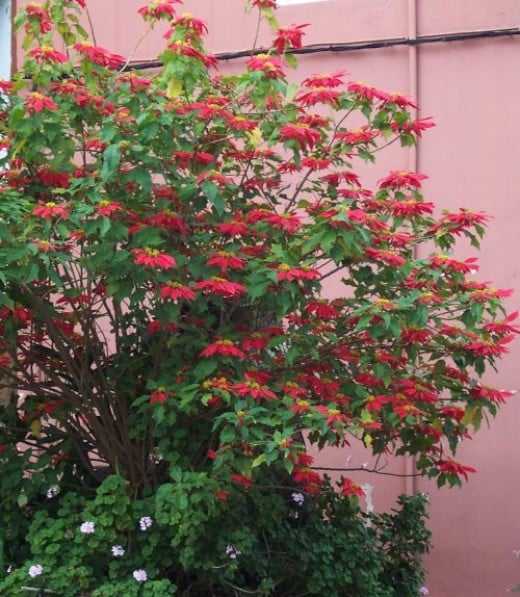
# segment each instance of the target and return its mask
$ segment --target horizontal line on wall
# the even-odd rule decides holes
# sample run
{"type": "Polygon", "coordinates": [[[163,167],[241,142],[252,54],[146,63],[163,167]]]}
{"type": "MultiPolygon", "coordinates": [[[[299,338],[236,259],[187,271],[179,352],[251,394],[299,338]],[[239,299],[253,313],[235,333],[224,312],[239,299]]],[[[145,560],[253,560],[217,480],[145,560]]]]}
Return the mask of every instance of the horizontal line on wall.
{"type": "MultiPolygon", "coordinates": [[[[392,38],[376,40],[338,43],[309,45],[299,49],[294,49],[289,52],[298,55],[312,54],[330,52],[343,52],[387,48],[399,46],[413,46],[437,43],[443,43],[504,37],[512,37],[520,35],[520,28],[509,28],[505,29],[495,29],[425,35],[414,38],[392,38]]],[[[222,61],[227,61],[256,55],[267,52],[267,48],[260,49],[217,53],[216,58],[222,61]]],[[[153,68],[162,66],[161,61],[136,61],[129,64],[126,70],[153,68]]]]}

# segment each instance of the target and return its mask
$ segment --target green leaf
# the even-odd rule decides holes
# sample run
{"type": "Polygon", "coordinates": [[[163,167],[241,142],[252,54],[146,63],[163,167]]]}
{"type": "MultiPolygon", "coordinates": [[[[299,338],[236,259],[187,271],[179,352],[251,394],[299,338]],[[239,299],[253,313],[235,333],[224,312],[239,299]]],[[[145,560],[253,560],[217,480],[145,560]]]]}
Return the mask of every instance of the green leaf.
{"type": "Polygon", "coordinates": [[[201,185],[201,189],[202,189],[211,205],[212,205],[220,216],[223,213],[226,206],[225,202],[219,191],[218,186],[213,183],[209,182],[203,182],[201,185]]]}
{"type": "Polygon", "coordinates": [[[105,150],[103,154],[103,164],[101,170],[101,177],[104,182],[108,181],[114,176],[118,169],[120,163],[121,157],[121,153],[119,145],[109,145],[105,150]]]}
{"type": "Polygon", "coordinates": [[[266,461],[266,455],[263,453],[262,453],[254,459],[251,465],[252,468],[255,468],[265,463],[266,461]]]}

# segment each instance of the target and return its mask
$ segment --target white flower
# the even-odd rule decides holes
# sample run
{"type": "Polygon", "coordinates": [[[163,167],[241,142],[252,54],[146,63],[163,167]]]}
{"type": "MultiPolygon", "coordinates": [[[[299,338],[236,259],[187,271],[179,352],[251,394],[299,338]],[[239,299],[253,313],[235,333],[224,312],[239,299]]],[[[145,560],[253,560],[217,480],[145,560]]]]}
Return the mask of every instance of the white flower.
{"type": "Polygon", "coordinates": [[[142,569],[139,569],[132,572],[134,579],[138,582],[143,582],[147,581],[147,575],[146,571],[142,569]]]}
{"type": "Polygon", "coordinates": [[[112,555],[115,557],[122,557],[125,553],[125,549],[120,545],[113,545],[111,548],[112,555]]]}
{"type": "Polygon", "coordinates": [[[47,499],[51,499],[55,497],[59,494],[60,490],[59,486],[52,486],[47,490],[46,495],[47,499]]]}
{"type": "Polygon", "coordinates": [[[293,492],[291,495],[292,500],[298,505],[302,505],[304,503],[305,499],[305,495],[299,492],[293,492]]]}
{"type": "Polygon", "coordinates": [[[230,559],[235,559],[242,554],[242,552],[231,545],[227,545],[225,549],[226,554],[227,554],[230,559]]]}
{"type": "Polygon", "coordinates": [[[430,593],[429,589],[425,586],[421,586],[419,590],[418,595],[423,596],[429,596],[430,594],[430,593]]]}
{"type": "Polygon", "coordinates": [[[95,531],[95,523],[91,521],[86,521],[81,524],[80,528],[80,532],[86,534],[93,534],[95,531]]]}
{"type": "Polygon", "coordinates": [[[28,573],[31,578],[35,578],[43,573],[43,567],[39,564],[35,564],[37,565],[33,565],[29,568],[28,573]]]}
{"type": "Polygon", "coordinates": [[[139,522],[139,526],[141,530],[141,531],[145,531],[152,526],[153,522],[152,518],[148,516],[145,516],[140,518],[139,522]]]}

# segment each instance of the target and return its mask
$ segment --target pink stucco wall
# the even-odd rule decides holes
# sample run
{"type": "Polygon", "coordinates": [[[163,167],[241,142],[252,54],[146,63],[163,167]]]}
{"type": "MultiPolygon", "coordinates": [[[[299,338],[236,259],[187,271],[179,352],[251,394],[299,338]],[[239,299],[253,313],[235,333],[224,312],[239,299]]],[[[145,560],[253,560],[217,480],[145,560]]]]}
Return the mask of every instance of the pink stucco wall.
{"type": "MultiPolygon", "coordinates": [[[[386,170],[415,168],[431,176],[425,187],[427,198],[443,208],[468,207],[489,212],[494,216],[480,256],[480,279],[492,280],[496,286],[519,289],[509,305],[513,311],[520,302],[520,268],[517,253],[520,249],[520,206],[518,186],[520,123],[518,100],[520,93],[520,36],[423,45],[413,48],[407,46],[339,53],[322,53],[300,57],[297,78],[313,73],[346,68],[353,79],[359,79],[388,90],[399,90],[420,100],[420,116],[434,116],[438,126],[427,133],[417,150],[393,150],[381,156],[377,171],[363,171],[368,183],[386,170]]],[[[462,490],[436,490],[426,480],[362,474],[357,478],[374,486],[375,508],[387,508],[397,493],[416,490],[431,492],[431,526],[435,548],[427,560],[429,575],[427,584],[434,597],[500,597],[520,580],[520,565],[511,551],[520,547],[520,517],[516,502],[520,493],[520,467],[518,431],[520,420],[520,401],[514,399],[505,406],[490,428],[462,446],[458,458],[479,471],[462,490]]],[[[445,33],[516,27],[520,25],[520,2],[516,0],[330,0],[280,8],[278,14],[283,23],[310,23],[305,43],[337,43],[445,33]]],[[[160,44],[160,31],[151,33],[133,50],[142,28],[135,11],[145,0],[89,0],[98,44],[140,60],[153,59],[160,44]]],[[[243,0],[185,0],[185,9],[205,19],[210,26],[209,48],[219,53],[251,48],[256,22],[243,14],[243,0]]],[[[520,355],[519,341],[500,365],[499,373],[489,375],[486,381],[501,388],[515,389],[520,386],[517,361],[520,355]]],[[[350,455],[349,466],[361,466],[368,456],[358,452],[329,452],[321,458],[324,465],[342,467],[350,455]]],[[[386,472],[410,472],[412,461],[393,463],[386,472]]],[[[220,64],[223,71],[239,67],[239,60],[220,64]]],[[[260,43],[268,39],[266,30],[261,30],[260,43]]],[[[461,247],[461,254],[473,254],[465,247],[461,247]]]]}

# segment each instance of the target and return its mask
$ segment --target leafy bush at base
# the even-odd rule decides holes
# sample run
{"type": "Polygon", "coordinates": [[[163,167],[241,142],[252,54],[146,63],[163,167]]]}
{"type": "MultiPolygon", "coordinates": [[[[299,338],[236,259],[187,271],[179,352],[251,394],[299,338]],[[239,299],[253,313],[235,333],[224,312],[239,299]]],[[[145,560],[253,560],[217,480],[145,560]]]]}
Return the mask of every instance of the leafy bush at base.
{"type": "Polygon", "coordinates": [[[0,580],[1,595],[19,595],[22,586],[44,587],[64,597],[86,595],[93,597],[193,595],[269,595],[294,597],[301,594],[359,597],[416,597],[424,576],[419,557],[428,550],[430,534],[425,527],[425,496],[400,496],[398,508],[390,514],[366,515],[360,509],[357,497],[344,498],[327,482],[319,495],[305,495],[290,487],[261,491],[252,488],[224,501],[206,495],[186,482],[181,493],[172,485],[159,487],[156,494],[134,501],[128,500],[124,479],[112,475],[101,484],[94,500],[72,493],[50,498],[34,517],[27,536],[31,557],[11,564],[15,569],[0,580]],[[30,566],[42,566],[42,573],[31,579],[28,574],[30,566]],[[146,574],[146,580],[140,581],[133,576],[139,572],[146,574]],[[180,500],[180,495],[187,495],[187,501],[180,500]]]}

